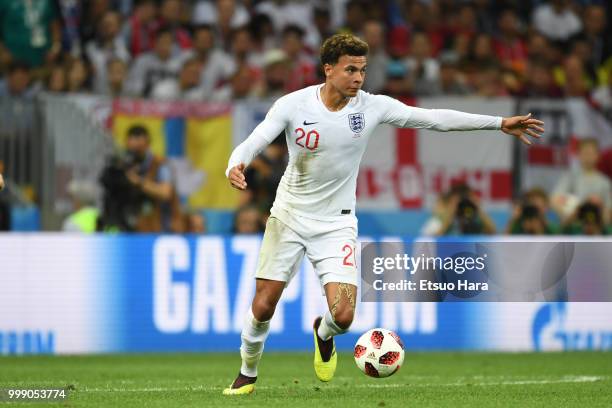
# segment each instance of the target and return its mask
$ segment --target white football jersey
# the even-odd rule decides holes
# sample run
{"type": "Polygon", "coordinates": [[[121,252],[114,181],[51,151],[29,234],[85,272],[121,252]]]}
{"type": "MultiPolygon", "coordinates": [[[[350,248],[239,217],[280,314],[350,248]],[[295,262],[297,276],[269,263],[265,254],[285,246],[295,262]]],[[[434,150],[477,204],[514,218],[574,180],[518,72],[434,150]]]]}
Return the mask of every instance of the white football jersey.
{"type": "MultiPolygon", "coordinates": [[[[331,111],[322,103],[321,92],[322,85],[315,85],[286,95],[278,99],[263,120],[244,143],[248,145],[250,139],[264,139],[269,143],[284,130],[289,152],[289,162],[280,183],[272,210],[273,215],[280,209],[307,218],[334,221],[347,217],[354,218],[356,198],[356,184],[359,165],[369,140],[378,124],[387,123],[398,127],[421,128],[430,128],[442,131],[455,130],[500,129],[502,117],[483,116],[448,110],[433,110],[411,107],[387,96],[370,94],[361,90],[341,111],[331,111]]],[[[241,162],[248,165],[256,153],[260,151],[262,146],[249,150],[246,145],[236,149],[230,159],[228,170],[241,162]]]]}

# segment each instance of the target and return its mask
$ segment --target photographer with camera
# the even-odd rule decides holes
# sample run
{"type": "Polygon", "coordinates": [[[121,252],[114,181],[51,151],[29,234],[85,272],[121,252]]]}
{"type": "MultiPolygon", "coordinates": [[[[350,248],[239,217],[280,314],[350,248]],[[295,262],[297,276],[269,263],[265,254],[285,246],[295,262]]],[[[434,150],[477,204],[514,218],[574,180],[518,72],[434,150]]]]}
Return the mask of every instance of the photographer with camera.
{"type": "Polygon", "coordinates": [[[512,216],[508,223],[506,230],[506,234],[529,235],[552,235],[558,232],[558,227],[547,219],[547,214],[549,210],[549,199],[546,191],[540,188],[533,188],[525,193],[522,198],[521,202],[515,204],[512,216]]]}
{"type": "Polygon", "coordinates": [[[156,156],[150,151],[150,134],[146,128],[138,124],[129,128],[128,132],[125,152],[111,157],[101,176],[101,183],[104,188],[104,205],[102,221],[104,230],[115,230],[137,232],[165,232],[174,231],[177,223],[172,220],[180,219],[180,213],[178,200],[171,182],[171,172],[163,159],[156,156]]]}
{"type": "Polygon", "coordinates": [[[484,211],[479,204],[479,199],[466,184],[461,184],[452,187],[449,196],[447,211],[441,230],[446,235],[494,234],[496,230],[495,225],[491,219],[484,211]]]}
{"type": "Polygon", "coordinates": [[[591,197],[580,205],[573,214],[564,224],[563,233],[571,235],[608,235],[612,232],[609,226],[606,226],[603,215],[603,203],[597,197],[591,197]]]}

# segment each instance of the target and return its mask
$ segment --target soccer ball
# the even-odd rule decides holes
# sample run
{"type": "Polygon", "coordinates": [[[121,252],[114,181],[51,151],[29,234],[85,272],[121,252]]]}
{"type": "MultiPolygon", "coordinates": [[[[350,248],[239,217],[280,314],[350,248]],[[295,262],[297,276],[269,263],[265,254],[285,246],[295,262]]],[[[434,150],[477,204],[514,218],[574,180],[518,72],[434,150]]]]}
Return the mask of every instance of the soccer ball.
{"type": "Polygon", "coordinates": [[[390,376],[398,371],[404,360],[404,347],[402,342],[398,335],[389,330],[381,328],[376,328],[368,331],[359,338],[354,349],[354,357],[357,365],[366,375],[377,378],[381,378],[390,376]]]}

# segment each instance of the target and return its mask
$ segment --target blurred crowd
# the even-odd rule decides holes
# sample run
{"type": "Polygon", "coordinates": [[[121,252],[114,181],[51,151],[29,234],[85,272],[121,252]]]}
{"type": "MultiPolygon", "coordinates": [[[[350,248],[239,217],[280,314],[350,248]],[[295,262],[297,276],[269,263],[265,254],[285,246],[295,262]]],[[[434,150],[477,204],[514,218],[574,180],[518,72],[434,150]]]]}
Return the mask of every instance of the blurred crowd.
{"type": "Polygon", "coordinates": [[[364,38],[371,46],[366,91],[396,96],[467,95],[577,96],[589,98],[606,110],[611,107],[612,39],[610,2],[593,0],[471,0],[335,0],[329,1],[275,0],[3,0],[0,7],[0,65],[4,81],[0,82],[0,94],[26,94],[36,89],[45,89],[51,92],[92,92],[106,95],[213,101],[225,101],[248,98],[274,97],[320,81],[317,53],[323,39],[336,32],[352,32],[364,38]]]}
{"type": "Polygon", "coordinates": [[[449,235],[492,234],[543,235],[608,235],[612,233],[612,183],[609,177],[599,169],[605,165],[600,154],[598,143],[595,139],[584,139],[579,143],[578,154],[579,165],[563,174],[550,195],[543,188],[535,187],[525,192],[514,204],[512,214],[504,231],[499,231],[490,217],[482,207],[478,196],[465,184],[454,185],[450,190],[439,197],[433,210],[431,218],[421,227],[421,234],[434,236],[449,235]]]}
{"type": "MultiPolygon", "coordinates": [[[[327,0],[4,0],[0,2],[0,98],[32,98],[41,90],[54,93],[73,92],[158,99],[225,102],[254,99],[272,99],[322,80],[317,54],[323,39],[336,32],[351,32],[365,39],[370,47],[365,91],[401,98],[446,95],[553,97],[580,97],[609,114],[612,110],[612,2],[601,0],[327,0]]],[[[610,220],[610,181],[582,156],[599,157],[597,144],[587,141],[581,148],[581,169],[564,175],[551,198],[540,188],[526,192],[516,207],[506,233],[606,233],[610,220]]],[[[156,214],[155,229],[202,232],[206,222],[188,210],[174,216],[175,193],[168,185],[165,167],[143,150],[132,168],[120,160],[124,186],[130,186],[154,205],[146,208],[156,214]]],[[[246,176],[250,188],[241,195],[234,227],[235,232],[261,232],[286,162],[286,147],[281,137],[253,162],[246,176]]],[[[478,197],[466,186],[456,186],[440,197],[431,220],[422,229],[428,234],[500,233],[480,206],[478,197]]],[[[115,227],[136,229],[137,219],[110,219],[115,227]]],[[[75,188],[75,208],[80,208],[88,191],[77,184],[75,188]]],[[[105,197],[105,212],[111,211],[117,199],[105,197]]],[[[142,143],[142,129],[136,129],[132,139],[142,143]]],[[[103,184],[107,193],[122,186],[103,184]]],[[[72,219],[64,228],[75,228],[72,219]]],[[[111,162],[105,172],[114,171],[111,162]]]]}

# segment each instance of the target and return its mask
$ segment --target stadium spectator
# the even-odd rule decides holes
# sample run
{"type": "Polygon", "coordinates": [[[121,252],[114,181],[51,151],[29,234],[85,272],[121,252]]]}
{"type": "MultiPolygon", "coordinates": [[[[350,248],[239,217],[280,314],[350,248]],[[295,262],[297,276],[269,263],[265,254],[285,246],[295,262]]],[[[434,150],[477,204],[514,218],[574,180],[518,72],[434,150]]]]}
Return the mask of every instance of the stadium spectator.
{"type": "Polygon", "coordinates": [[[251,31],[247,26],[233,30],[231,37],[230,53],[230,62],[226,64],[226,73],[230,73],[236,65],[248,65],[254,70],[260,70],[263,64],[263,55],[255,46],[251,32],[251,31]]]}
{"type": "Polygon", "coordinates": [[[13,61],[20,61],[26,63],[34,69],[42,66],[46,63],[55,62],[61,53],[61,28],[58,9],[54,0],[5,0],[0,3],[0,65],[5,67],[13,61]]]}
{"type": "Polygon", "coordinates": [[[470,93],[470,89],[462,72],[458,68],[457,62],[451,57],[441,57],[440,70],[439,93],[443,95],[466,95],[470,93]]]}
{"type": "Polygon", "coordinates": [[[173,58],[174,37],[172,31],[166,28],[158,30],[156,38],[154,50],[149,52],[144,53],[137,58],[132,66],[129,76],[129,92],[135,96],[150,96],[152,90],[155,84],[167,78],[175,78],[179,68],[173,58]]]}
{"type": "Polygon", "coordinates": [[[386,81],[383,93],[394,98],[399,99],[410,97],[411,95],[412,84],[408,75],[408,71],[405,65],[399,61],[395,60],[390,60],[386,69],[386,81]]]}
{"type": "Polygon", "coordinates": [[[106,69],[107,69],[106,78],[107,76],[107,82],[105,87],[101,93],[105,95],[114,97],[127,96],[128,94],[127,86],[128,66],[123,60],[115,58],[108,61],[106,69]]]}
{"type": "Polygon", "coordinates": [[[463,35],[473,39],[478,32],[478,26],[476,12],[474,5],[471,3],[466,3],[458,6],[456,10],[449,8],[449,12],[454,14],[449,17],[448,30],[449,28],[450,33],[444,33],[448,35],[452,33],[453,36],[461,36],[463,35]]]}
{"type": "Polygon", "coordinates": [[[313,13],[313,27],[315,28],[312,44],[307,37],[306,41],[308,46],[314,53],[319,47],[323,39],[327,38],[332,35],[334,32],[331,25],[331,16],[329,8],[324,4],[316,4],[313,13]]]}
{"type": "Polygon", "coordinates": [[[549,64],[554,64],[558,62],[558,57],[555,53],[551,53],[551,50],[557,50],[549,40],[543,35],[534,31],[527,39],[526,48],[527,46],[527,55],[529,60],[541,60],[546,62],[549,64]]]}
{"type": "Polygon", "coordinates": [[[209,101],[218,102],[233,102],[251,99],[252,101],[254,87],[257,77],[251,68],[245,65],[243,65],[238,67],[237,71],[233,75],[228,83],[214,91],[209,101]]]}
{"type": "Polygon", "coordinates": [[[410,56],[404,59],[403,62],[406,66],[408,70],[408,74],[412,83],[412,91],[415,96],[424,96],[433,95],[439,93],[439,62],[431,56],[431,46],[428,37],[423,33],[415,33],[412,38],[410,56]]]}
{"type": "Polygon", "coordinates": [[[52,93],[61,93],[66,92],[68,84],[67,75],[66,69],[64,65],[58,65],[50,66],[49,73],[45,86],[45,90],[52,93]]]}
{"type": "MultiPolygon", "coordinates": [[[[28,172],[29,164],[29,158],[15,152],[32,152],[32,139],[23,135],[38,135],[37,111],[35,103],[39,88],[39,83],[33,83],[30,68],[25,64],[15,61],[9,65],[7,76],[0,83],[0,123],[0,158],[9,162],[24,172],[28,172]]],[[[13,179],[19,180],[19,175],[13,174],[13,179]]]]}
{"type": "Polygon", "coordinates": [[[471,39],[466,35],[462,35],[454,38],[451,49],[444,51],[441,56],[452,59],[458,61],[460,68],[464,70],[469,67],[472,58],[473,52],[473,43],[471,39]]]}
{"type": "Polygon", "coordinates": [[[154,155],[150,149],[150,132],[144,127],[137,124],[128,129],[125,155],[111,157],[100,178],[104,191],[102,225],[105,230],[118,229],[122,231],[151,232],[171,232],[174,226],[179,225],[182,217],[179,205],[172,182],[171,171],[163,159],[154,155]]]}
{"type": "Polygon", "coordinates": [[[314,23],[314,9],[317,2],[299,1],[289,1],[263,0],[254,6],[254,12],[260,14],[268,15],[274,26],[274,31],[280,32],[289,25],[296,25],[302,29],[304,33],[303,39],[305,44],[312,50],[316,49],[320,43],[321,38],[314,23]]]}
{"type": "Polygon", "coordinates": [[[272,21],[268,15],[264,14],[256,14],[251,19],[248,25],[248,28],[251,34],[251,40],[253,48],[253,52],[260,53],[260,54],[268,50],[276,47],[276,33],[272,21]]]}
{"type": "Polygon", "coordinates": [[[102,94],[107,84],[107,67],[109,60],[117,58],[127,63],[131,59],[123,37],[120,36],[121,20],[120,14],[114,11],[108,11],[103,16],[99,23],[96,38],[87,43],[86,48],[86,55],[92,66],[94,75],[93,86],[94,92],[102,94]]]}
{"type": "Polygon", "coordinates": [[[206,219],[200,211],[189,210],[184,212],[184,222],[185,224],[183,232],[193,234],[202,234],[206,233],[206,219]]]}
{"type": "Polygon", "coordinates": [[[72,201],[73,211],[64,221],[62,228],[64,232],[95,233],[98,229],[100,212],[96,206],[96,187],[93,183],[86,181],[72,180],[69,184],[67,189],[72,201]]]}
{"type": "Polygon", "coordinates": [[[589,63],[594,67],[599,67],[605,64],[612,55],[612,40],[610,36],[611,32],[607,30],[606,13],[606,9],[600,4],[590,4],[585,7],[583,14],[583,24],[584,30],[581,37],[589,46],[589,63]]]}
{"type": "Polygon", "coordinates": [[[67,91],[70,93],[85,93],[91,91],[90,79],[91,81],[90,69],[89,65],[84,60],[77,58],[73,58],[68,62],[67,69],[67,91]]]}
{"type": "Polygon", "coordinates": [[[525,44],[521,37],[521,31],[519,19],[515,12],[511,9],[505,9],[501,14],[498,20],[499,33],[494,42],[494,46],[496,57],[500,60],[504,67],[520,72],[524,71],[527,58],[527,49],[525,44]]]}
{"type": "Polygon", "coordinates": [[[155,84],[151,95],[153,99],[166,100],[176,100],[181,99],[193,101],[203,101],[205,96],[204,91],[200,85],[200,79],[201,65],[197,58],[192,58],[184,62],[179,73],[178,78],[167,78],[155,84]]]}
{"type": "Polygon", "coordinates": [[[193,12],[193,23],[198,25],[203,24],[211,25],[214,29],[216,34],[215,39],[218,46],[227,50],[229,47],[231,34],[232,30],[246,25],[249,21],[249,15],[247,11],[241,3],[236,2],[236,0],[215,0],[211,1],[203,0],[199,0],[195,6],[193,12]]]}
{"type": "Polygon", "coordinates": [[[562,220],[564,220],[573,215],[578,204],[587,200],[598,200],[601,204],[604,222],[608,222],[608,216],[612,203],[612,186],[610,181],[605,175],[598,171],[596,167],[599,157],[599,145],[596,139],[589,139],[580,140],[578,152],[579,167],[570,170],[560,178],[552,194],[552,207],[558,213],[562,220]]]}
{"type": "MultiPolygon", "coordinates": [[[[187,29],[183,27],[183,20],[182,22],[184,8],[188,5],[180,0],[162,0],[159,7],[159,26],[167,28],[173,34],[173,44],[180,49],[189,49],[192,45],[191,37],[187,29]]],[[[176,49],[172,52],[177,55],[178,49],[176,49]]]]}
{"type": "Polygon", "coordinates": [[[521,88],[512,93],[515,95],[525,97],[558,98],[563,97],[563,91],[558,87],[554,81],[551,68],[543,60],[534,60],[528,62],[525,70],[524,79],[521,83],[521,88]]]}
{"type": "Polygon", "coordinates": [[[587,97],[592,86],[592,83],[587,74],[582,60],[576,55],[570,55],[565,60],[563,64],[563,71],[559,73],[564,87],[564,94],[568,97],[587,97]]]}
{"type": "Polygon", "coordinates": [[[286,84],[289,72],[288,61],[285,52],[279,49],[273,49],[266,52],[264,56],[264,62],[263,77],[256,86],[254,93],[257,97],[264,99],[270,99],[277,98],[285,94],[286,84]]]}
{"type": "Polygon", "coordinates": [[[193,33],[193,49],[184,52],[176,61],[178,68],[174,68],[178,71],[185,61],[195,58],[201,66],[199,83],[205,98],[209,98],[216,88],[230,77],[235,68],[235,63],[226,52],[220,49],[215,47],[214,32],[211,26],[205,25],[201,25],[194,28],[193,33]]]}
{"type": "Polygon", "coordinates": [[[471,85],[473,88],[476,95],[483,97],[493,97],[504,96],[508,94],[508,92],[502,79],[502,71],[498,64],[494,63],[481,67],[478,72],[474,72],[471,78],[471,85]]]}
{"type": "Polygon", "coordinates": [[[597,84],[598,78],[598,67],[594,65],[592,57],[592,48],[590,43],[583,37],[576,37],[571,41],[570,56],[574,56],[579,58],[584,68],[584,75],[588,82],[589,89],[593,88],[597,84]]]}
{"type": "Polygon", "coordinates": [[[298,25],[289,25],[283,29],[282,36],[282,48],[287,57],[289,71],[287,74],[287,80],[285,84],[286,92],[292,92],[306,86],[313,85],[316,81],[316,67],[313,59],[305,50],[303,39],[305,32],[298,25]]]}
{"type": "Polygon", "coordinates": [[[61,24],[62,34],[62,48],[69,56],[76,57],[80,56],[83,50],[79,28],[82,18],[84,5],[80,1],[68,0],[56,0],[59,7],[59,13],[63,24],[61,24]]]}
{"type": "Polygon", "coordinates": [[[368,71],[364,85],[364,90],[371,93],[379,93],[384,89],[386,78],[386,68],[390,58],[385,49],[385,30],[384,26],[380,21],[374,20],[368,20],[364,25],[364,40],[369,44],[368,67],[368,71]]]}
{"type": "Polygon", "coordinates": [[[86,44],[95,38],[98,24],[104,14],[108,11],[112,11],[112,5],[110,0],[90,0],[90,1],[81,1],[82,8],[81,10],[82,14],[79,20],[79,25],[81,40],[81,44],[86,44]]]}
{"type": "Polygon", "coordinates": [[[543,34],[551,40],[556,41],[567,41],[574,35],[580,32],[582,28],[582,24],[580,19],[573,10],[569,7],[569,1],[565,0],[551,0],[540,5],[533,11],[532,18],[533,27],[538,31],[543,34]]]}
{"type": "Polygon", "coordinates": [[[349,0],[346,4],[345,8],[346,12],[345,17],[345,24],[341,31],[347,32],[360,37],[363,37],[363,31],[364,24],[368,15],[368,4],[362,0],[349,0]]]}
{"type": "Polygon", "coordinates": [[[499,62],[500,58],[495,54],[493,38],[487,34],[479,34],[474,37],[473,45],[469,57],[470,68],[475,71],[482,66],[490,65],[499,62]]]}
{"type": "Polygon", "coordinates": [[[132,14],[124,24],[121,33],[125,43],[132,57],[135,58],[141,54],[152,50],[155,42],[155,34],[159,24],[156,19],[157,7],[155,0],[136,0],[132,14]]]}
{"type": "Polygon", "coordinates": [[[236,213],[234,221],[234,225],[233,232],[236,234],[258,234],[264,232],[264,226],[261,212],[255,205],[247,205],[239,208],[236,213]]]}
{"type": "Polygon", "coordinates": [[[3,98],[9,99],[16,103],[19,99],[32,100],[37,92],[37,87],[32,85],[32,80],[30,67],[25,63],[14,61],[9,66],[6,78],[0,82],[0,99],[3,98]]]}

